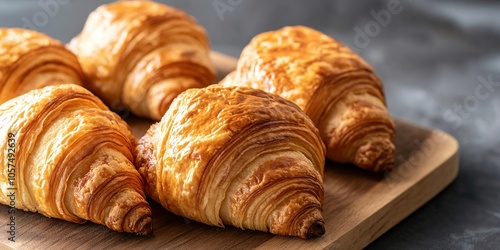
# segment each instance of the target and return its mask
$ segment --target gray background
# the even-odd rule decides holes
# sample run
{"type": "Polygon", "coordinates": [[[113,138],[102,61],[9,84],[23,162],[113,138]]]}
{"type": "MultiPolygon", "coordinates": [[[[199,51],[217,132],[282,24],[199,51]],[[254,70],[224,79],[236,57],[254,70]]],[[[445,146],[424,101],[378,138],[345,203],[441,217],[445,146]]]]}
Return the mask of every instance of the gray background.
{"type": "MultiPolygon", "coordinates": [[[[258,33],[288,25],[302,24],[316,28],[336,38],[355,50],[372,65],[384,82],[390,112],[395,116],[424,126],[443,130],[455,136],[460,141],[460,175],[454,183],[434,199],[381,237],[367,248],[375,249],[491,249],[500,247],[500,37],[500,4],[496,1],[436,1],[400,0],[402,11],[392,15],[389,23],[378,30],[371,26],[376,19],[371,13],[388,10],[388,1],[375,1],[277,0],[273,1],[255,0],[179,0],[162,2],[184,9],[195,17],[209,32],[214,49],[236,56],[250,39],[258,33]],[[355,30],[364,30],[368,25],[372,30],[369,42],[360,43],[355,30]],[[214,6],[215,2],[235,5],[220,16],[214,6]],[[481,85],[482,78],[499,84],[488,91],[484,86],[478,94],[476,90],[481,85]]],[[[99,5],[109,1],[59,0],[58,7],[46,10],[39,4],[57,0],[0,0],[0,26],[9,27],[31,26],[66,43],[80,31],[88,14],[99,5]]]]}

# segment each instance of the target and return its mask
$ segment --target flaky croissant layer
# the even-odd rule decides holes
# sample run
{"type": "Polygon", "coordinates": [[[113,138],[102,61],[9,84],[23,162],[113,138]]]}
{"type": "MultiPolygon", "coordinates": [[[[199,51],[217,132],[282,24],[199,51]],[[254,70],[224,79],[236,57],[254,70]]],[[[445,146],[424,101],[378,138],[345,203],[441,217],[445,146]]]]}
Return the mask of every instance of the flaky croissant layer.
{"type": "Polygon", "coordinates": [[[395,132],[394,124],[386,107],[382,83],[373,70],[364,60],[339,42],[318,31],[302,26],[294,26],[259,34],[245,47],[241,54],[236,70],[230,74],[220,83],[224,86],[245,86],[263,90],[278,95],[295,103],[310,117],[319,130],[323,140],[327,147],[327,156],[334,161],[352,163],[362,168],[377,172],[390,170],[393,166],[395,149],[393,143],[395,132]]]}
{"type": "Polygon", "coordinates": [[[35,31],[17,28],[0,28],[0,104],[20,95],[34,89],[50,85],[69,83],[80,85],[84,85],[84,76],[80,65],[75,55],[67,49],[60,42],[41,33],[35,31]]]}
{"type": "Polygon", "coordinates": [[[182,11],[162,4],[149,1],[120,1],[101,6],[90,14],[80,35],[71,41],[69,48],[76,53],[85,73],[90,79],[89,89],[103,100],[108,105],[113,108],[125,106],[135,114],[156,120],[160,120],[174,98],[183,91],[189,88],[206,86],[215,82],[215,71],[209,58],[209,42],[205,30],[192,18],[182,11]]]}
{"type": "Polygon", "coordinates": [[[57,85],[31,91],[0,105],[0,135],[10,135],[0,137],[0,145],[7,146],[8,150],[0,150],[0,183],[3,187],[0,193],[0,203],[10,205],[9,188],[15,188],[15,207],[27,211],[42,213],[46,216],[83,224],[87,220],[104,225],[119,232],[131,232],[139,234],[150,234],[152,229],[151,209],[145,199],[144,186],[141,177],[133,165],[134,159],[132,152],[136,140],[125,123],[115,114],[110,111],[99,99],[83,88],[72,84],[57,85]]]}
{"type": "Polygon", "coordinates": [[[155,200],[173,213],[214,226],[232,225],[244,229],[259,230],[276,234],[296,236],[309,239],[324,234],[324,222],[321,214],[323,198],[323,184],[322,180],[325,149],[317,130],[311,121],[296,105],[279,97],[257,90],[240,87],[224,88],[220,86],[212,86],[207,88],[187,90],[177,97],[161,121],[150,128],[145,136],[140,140],[137,150],[136,166],[146,181],[146,192],[155,200]]]}

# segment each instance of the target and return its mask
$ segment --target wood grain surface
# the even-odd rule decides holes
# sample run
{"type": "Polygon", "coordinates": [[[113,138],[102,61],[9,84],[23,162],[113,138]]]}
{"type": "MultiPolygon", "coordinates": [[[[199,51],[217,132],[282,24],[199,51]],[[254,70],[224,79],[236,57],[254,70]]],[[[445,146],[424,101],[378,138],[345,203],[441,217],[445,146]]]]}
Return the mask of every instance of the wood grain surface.
{"type": "MultiPolygon", "coordinates": [[[[103,226],[91,223],[77,224],[55,219],[47,218],[40,214],[16,210],[16,242],[8,242],[8,206],[1,206],[0,217],[0,249],[125,249],[246,249],[250,248],[269,249],[359,249],[364,247],[423,205],[453,181],[458,173],[458,142],[449,135],[439,131],[422,128],[396,119],[396,169],[387,175],[369,173],[349,165],[337,164],[327,161],[325,172],[325,200],[323,213],[326,225],[326,234],[320,238],[308,240],[292,237],[275,236],[267,233],[238,229],[233,227],[219,228],[208,226],[176,216],[165,210],[155,202],[150,200],[154,213],[153,220],[154,233],[150,236],[136,236],[132,234],[114,232],[103,226]]],[[[213,57],[222,76],[234,67],[234,59],[215,53],[213,57]]],[[[141,136],[152,122],[129,116],[127,120],[136,136],[141,136]]]]}

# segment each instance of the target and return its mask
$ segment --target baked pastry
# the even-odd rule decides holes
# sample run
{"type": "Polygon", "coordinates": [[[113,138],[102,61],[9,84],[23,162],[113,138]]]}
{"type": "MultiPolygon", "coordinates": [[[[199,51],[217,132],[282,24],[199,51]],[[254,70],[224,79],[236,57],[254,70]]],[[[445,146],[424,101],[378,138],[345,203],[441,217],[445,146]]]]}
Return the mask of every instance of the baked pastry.
{"type": "Polygon", "coordinates": [[[0,203],[10,205],[10,188],[15,188],[15,208],[21,209],[72,222],[82,223],[88,220],[106,226],[115,231],[148,234],[152,231],[151,209],[145,199],[143,180],[133,165],[134,160],[133,151],[136,141],[125,122],[105,106],[99,99],[83,88],[73,84],[63,84],[34,90],[6,102],[0,105],[0,143],[8,148],[0,151],[0,184],[3,188],[0,194],[0,203]]]}
{"type": "Polygon", "coordinates": [[[317,130],[311,121],[296,105],[277,96],[269,94],[263,91],[240,87],[225,88],[216,85],[201,89],[191,89],[184,92],[177,97],[161,121],[151,126],[144,137],[140,139],[137,149],[136,166],[145,180],[147,194],[171,212],[209,225],[218,226],[231,225],[244,229],[258,230],[283,235],[298,236],[305,239],[324,235],[324,223],[321,212],[324,193],[322,179],[325,149],[317,130]]]}
{"type": "Polygon", "coordinates": [[[8,100],[34,89],[50,85],[66,83],[71,83],[79,85],[84,85],[83,73],[79,63],[75,55],[67,49],[59,42],[45,35],[35,31],[17,28],[0,28],[0,104],[8,100]]]}
{"type": "Polygon", "coordinates": [[[395,148],[393,144],[395,133],[395,127],[386,107],[382,83],[368,64],[352,51],[335,40],[320,32],[303,26],[288,27],[258,35],[245,47],[238,62],[237,68],[220,83],[225,86],[246,86],[263,90],[278,95],[295,103],[310,117],[319,130],[327,149],[327,157],[332,160],[344,163],[353,163],[362,168],[377,172],[393,169],[395,148]]]}
{"type": "Polygon", "coordinates": [[[168,108],[173,99],[180,93],[189,88],[204,87],[215,82],[215,71],[209,58],[209,42],[205,30],[192,18],[184,12],[162,4],[149,1],[121,1],[101,6],[91,13],[88,18],[81,34],[70,42],[69,47],[78,57],[85,73],[90,80],[89,89],[99,97],[112,108],[125,106],[137,115],[159,120],[168,108]]]}

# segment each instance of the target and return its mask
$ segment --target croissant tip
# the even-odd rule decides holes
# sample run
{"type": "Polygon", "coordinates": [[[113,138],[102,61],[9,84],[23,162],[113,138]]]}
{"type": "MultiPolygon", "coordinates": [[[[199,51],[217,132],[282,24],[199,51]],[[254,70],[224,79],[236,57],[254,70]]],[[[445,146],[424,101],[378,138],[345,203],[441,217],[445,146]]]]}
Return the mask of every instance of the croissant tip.
{"type": "Polygon", "coordinates": [[[389,172],[394,168],[394,156],[393,158],[394,151],[390,151],[389,153],[385,152],[381,155],[383,155],[382,159],[380,159],[374,163],[374,165],[371,170],[374,172],[378,173],[382,173],[389,172]]]}
{"type": "Polygon", "coordinates": [[[152,219],[149,215],[148,217],[143,218],[137,228],[139,229],[136,231],[137,235],[149,235],[152,233],[153,229],[153,224],[152,219]]]}
{"type": "Polygon", "coordinates": [[[379,169],[376,169],[376,172],[384,173],[385,172],[389,172],[393,170],[394,166],[394,162],[388,162],[390,163],[385,163],[382,165],[377,168],[379,169]]]}
{"type": "Polygon", "coordinates": [[[354,162],[355,165],[366,170],[378,173],[389,172],[394,168],[394,158],[395,148],[393,144],[385,140],[379,141],[372,141],[365,144],[360,147],[357,152],[354,162]]]}
{"type": "Polygon", "coordinates": [[[151,210],[149,206],[138,206],[133,209],[132,214],[129,221],[130,225],[128,229],[124,229],[127,231],[132,232],[138,235],[148,235],[152,233],[153,229],[153,223],[152,214],[151,210]]]}
{"type": "Polygon", "coordinates": [[[324,223],[323,221],[316,221],[310,226],[306,234],[306,239],[316,238],[321,236],[325,234],[325,230],[324,223]]]}

